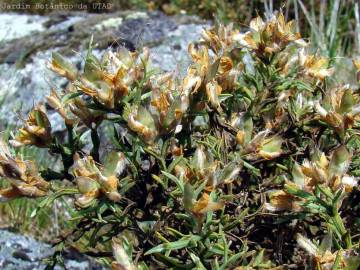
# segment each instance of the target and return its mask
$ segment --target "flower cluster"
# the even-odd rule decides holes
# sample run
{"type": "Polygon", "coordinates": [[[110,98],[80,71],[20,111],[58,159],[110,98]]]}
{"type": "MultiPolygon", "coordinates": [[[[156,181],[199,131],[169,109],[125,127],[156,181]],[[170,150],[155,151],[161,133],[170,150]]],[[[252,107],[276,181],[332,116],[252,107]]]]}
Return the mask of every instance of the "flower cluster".
{"type": "Polygon", "coordinates": [[[326,157],[324,153],[316,149],[312,156],[311,160],[305,159],[301,165],[295,162],[291,173],[292,177],[292,181],[286,180],[287,190],[275,191],[270,191],[270,203],[267,208],[270,210],[287,210],[298,211],[302,209],[301,205],[306,205],[306,203],[313,198],[303,198],[297,195],[294,195],[294,191],[302,191],[311,194],[316,194],[316,188],[320,187],[335,191],[336,191],[343,187],[346,192],[351,192],[354,187],[357,186],[357,180],[353,177],[346,174],[351,159],[351,155],[345,147],[341,146],[333,152],[330,160],[326,157]]]}
{"type": "Polygon", "coordinates": [[[296,26],[294,21],[285,22],[284,14],[280,13],[276,16],[273,16],[268,22],[264,22],[261,17],[257,17],[250,22],[250,31],[245,34],[243,38],[244,43],[246,47],[255,52],[257,56],[262,57],[271,57],[272,55],[285,49],[285,48],[289,43],[294,42],[301,44],[305,42],[301,39],[300,33],[296,31],[296,26]]]}
{"type": "Polygon", "coordinates": [[[76,204],[84,208],[88,207],[93,201],[96,198],[103,194],[111,201],[119,201],[121,197],[118,191],[118,177],[124,169],[125,163],[125,157],[120,153],[112,153],[112,171],[108,163],[106,169],[97,165],[91,156],[87,156],[80,158],[78,154],[75,155],[73,166],[69,170],[74,177],[79,191],[82,194],[76,200],[76,204]]]}
{"type": "Polygon", "coordinates": [[[0,140],[0,177],[4,178],[10,183],[10,187],[6,188],[0,190],[0,198],[2,201],[20,197],[40,197],[44,196],[49,192],[50,184],[43,179],[39,174],[38,170],[34,162],[27,160],[23,160],[20,158],[14,158],[11,153],[6,143],[2,140],[0,140]]]}
{"type": "Polygon", "coordinates": [[[358,95],[353,93],[352,89],[348,88],[348,86],[342,86],[344,87],[331,89],[327,94],[323,100],[322,103],[316,102],[315,107],[316,110],[319,115],[320,119],[327,123],[331,127],[335,130],[337,134],[343,138],[347,130],[352,128],[357,117],[360,112],[360,106],[357,101],[358,101],[358,95]]]}
{"type": "Polygon", "coordinates": [[[34,108],[29,114],[28,118],[25,122],[23,128],[19,129],[18,134],[11,142],[13,146],[17,147],[25,145],[34,145],[38,147],[47,147],[51,141],[51,125],[46,113],[45,106],[40,104],[34,108]]]}

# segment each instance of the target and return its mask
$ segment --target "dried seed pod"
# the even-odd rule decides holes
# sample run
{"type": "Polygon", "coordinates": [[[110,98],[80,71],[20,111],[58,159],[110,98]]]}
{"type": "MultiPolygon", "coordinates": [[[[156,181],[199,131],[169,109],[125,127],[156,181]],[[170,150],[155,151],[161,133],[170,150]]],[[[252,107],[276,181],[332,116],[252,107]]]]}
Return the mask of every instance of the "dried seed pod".
{"type": "Polygon", "coordinates": [[[10,151],[6,143],[0,138],[0,176],[6,180],[10,183],[11,187],[0,190],[0,198],[3,200],[7,200],[20,197],[41,197],[46,195],[51,185],[43,179],[40,175],[38,171],[37,167],[34,162],[30,161],[25,161],[21,159],[15,158],[11,155],[10,151]]]}
{"type": "Polygon", "coordinates": [[[30,112],[28,118],[24,123],[24,128],[19,129],[18,133],[14,139],[9,142],[15,147],[26,145],[34,145],[38,147],[46,147],[50,144],[52,140],[51,129],[51,125],[46,113],[45,107],[43,104],[39,104],[30,112]]]}

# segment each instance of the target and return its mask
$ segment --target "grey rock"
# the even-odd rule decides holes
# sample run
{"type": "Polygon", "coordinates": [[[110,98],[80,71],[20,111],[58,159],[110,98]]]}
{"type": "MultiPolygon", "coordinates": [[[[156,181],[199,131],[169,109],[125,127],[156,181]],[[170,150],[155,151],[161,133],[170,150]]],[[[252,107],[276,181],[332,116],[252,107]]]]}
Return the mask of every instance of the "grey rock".
{"type": "MultiPolygon", "coordinates": [[[[5,270],[43,270],[47,266],[43,260],[53,254],[54,250],[50,245],[39,242],[30,237],[16,234],[5,230],[0,230],[0,269],[5,270]]],[[[65,265],[67,269],[78,270],[101,270],[105,268],[95,262],[88,257],[81,254],[73,250],[72,250],[65,253],[65,265]]],[[[56,265],[55,269],[60,270],[64,268],[56,265]]]]}

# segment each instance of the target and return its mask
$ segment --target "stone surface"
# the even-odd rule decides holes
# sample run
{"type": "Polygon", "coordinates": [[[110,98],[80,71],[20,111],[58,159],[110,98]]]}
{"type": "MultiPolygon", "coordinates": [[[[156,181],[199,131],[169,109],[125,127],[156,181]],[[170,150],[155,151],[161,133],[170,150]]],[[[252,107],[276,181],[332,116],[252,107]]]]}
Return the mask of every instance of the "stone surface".
{"type": "MultiPolygon", "coordinates": [[[[39,242],[29,237],[12,233],[6,230],[0,230],[0,269],[5,270],[41,270],[45,269],[46,265],[42,260],[53,254],[53,250],[50,245],[39,242]]],[[[65,265],[66,269],[77,270],[101,270],[106,268],[104,268],[87,257],[72,250],[65,255],[65,265]]],[[[65,269],[57,265],[54,269],[58,270],[65,269]]]]}
{"type": "Polygon", "coordinates": [[[43,23],[49,19],[46,16],[28,15],[13,14],[0,14],[0,42],[4,43],[8,40],[13,40],[11,39],[19,38],[45,30],[43,23]]]}
{"type": "MultiPolygon", "coordinates": [[[[186,67],[189,62],[187,51],[188,44],[199,39],[201,30],[209,24],[191,16],[182,15],[170,17],[158,12],[145,13],[132,11],[109,14],[63,13],[51,14],[45,17],[38,16],[11,14],[0,14],[0,21],[8,21],[5,25],[0,24],[0,34],[6,32],[5,27],[11,28],[14,33],[4,40],[0,49],[0,129],[7,123],[14,124],[18,123],[20,118],[30,110],[34,104],[44,100],[44,96],[53,88],[60,88],[66,82],[47,69],[46,64],[50,59],[52,51],[58,51],[65,55],[78,66],[82,64],[91,35],[94,36],[95,51],[99,56],[106,49],[111,48],[115,49],[119,46],[124,46],[132,50],[146,46],[150,47],[151,59],[153,66],[165,71],[173,70],[180,75],[184,74],[186,67]],[[33,26],[19,30],[26,22],[37,25],[36,32],[33,26]],[[21,24],[16,24],[17,15],[21,20],[21,24]],[[28,16],[27,21],[24,16],[28,16]]],[[[57,116],[50,116],[54,121],[53,126],[56,130],[63,129],[57,116]]]]}

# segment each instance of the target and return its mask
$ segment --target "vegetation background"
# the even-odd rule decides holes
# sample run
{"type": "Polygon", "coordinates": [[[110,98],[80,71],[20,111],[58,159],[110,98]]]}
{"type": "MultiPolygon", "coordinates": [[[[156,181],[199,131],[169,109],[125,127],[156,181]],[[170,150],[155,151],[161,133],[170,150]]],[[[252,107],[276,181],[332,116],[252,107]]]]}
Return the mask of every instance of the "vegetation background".
{"type": "MultiPolygon", "coordinates": [[[[337,66],[340,73],[336,74],[338,82],[354,82],[351,59],[360,55],[360,12],[358,0],[290,0],[286,1],[258,0],[233,0],[229,1],[215,0],[163,0],[155,1],[133,0],[101,0],[101,4],[111,4],[106,7],[98,5],[98,0],[29,0],[24,2],[17,0],[2,0],[3,4],[16,5],[21,4],[27,4],[34,8],[20,10],[20,12],[33,14],[46,14],[50,12],[59,12],[59,10],[41,9],[35,9],[35,4],[71,4],[75,7],[81,3],[86,4],[89,12],[111,12],[130,9],[137,10],[160,10],[169,15],[174,15],[181,12],[196,15],[214,22],[233,23],[246,30],[250,20],[260,14],[271,15],[273,11],[282,9],[287,20],[295,19],[302,36],[310,37],[313,51],[320,51],[322,55],[329,57],[337,66]]],[[[44,234],[43,229],[49,229],[48,224],[54,220],[54,213],[58,213],[59,205],[52,209],[42,209],[34,219],[32,213],[37,204],[36,200],[20,199],[15,201],[0,204],[0,211],[1,215],[0,226],[10,226],[13,230],[30,233],[39,238],[51,238],[50,234],[44,234]]],[[[47,166],[51,160],[46,159],[43,151],[36,149],[24,149],[24,157],[38,160],[42,166],[47,166]]],[[[61,227],[66,227],[68,223],[65,218],[56,214],[55,223],[56,232],[61,227]]],[[[0,106],[5,100],[0,100],[0,106]]],[[[19,12],[15,7],[13,11],[19,12]]]]}
{"type": "MultiPolygon", "coordinates": [[[[340,72],[336,73],[336,81],[355,83],[354,77],[350,74],[354,71],[350,60],[360,55],[360,13],[358,0],[316,0],[262,1],[239,1],[201,0],[197,1],[189,0],[166,0],[154,1],[132,0],[125,1],[107,0],[100,2],[112,4],[110,9],[99,9],[95,4],[97,0],[85,0],[81,1],[71,0],[50,1],[55,4],[62,3],[77,4],[81,2],[87,4],[89,8],[88,12],[110,12],[127,9],[160,10],[169,15],[173,15],[184,12],[214,21],[233,23],[246,31],[250,19],[260,14],[270,15],[273,11],[282,9],[287,20],[296,19],[297,27],[303,36],[308,37],[312,40],[312,50],[330,58],[333,64],[340,72]]],[[[34,219],[33,214],[38,204],[37,200],[20,199],[12,202],[0,204],[1,226],[8,226],[17,231],[24,233],[30,233],[40,239],[47,240],[58,233],[61,228],[66,228],[69,224],[65,215],[65,211],[71,211],[65,200],[48,208],[41,209],[34,219]],[[56,225],[51,229],[46,225],[53,221],[56,225]],[[43,230],[49,230],[46,235],[43,230]]],[[[28,159],[35,159],[44,167],[55,161],[46,159],[42,150],[24,148],[22,155],[28,159]]],[[[55,11],[29,9],[22,12],[43,14],[55,11]]],[[[32,5],[36,3],[49,3],[45,0],[31,0],[26,2],[32,5]]],[[[18,0],[3,0],[4,3],[13,4],[19,4],[18,0]]],[[[9,136],[10,131],[8,131],[5,136],[9,136]]],[[[6,127],[10,130],[13,127],[6,127]]]]}

